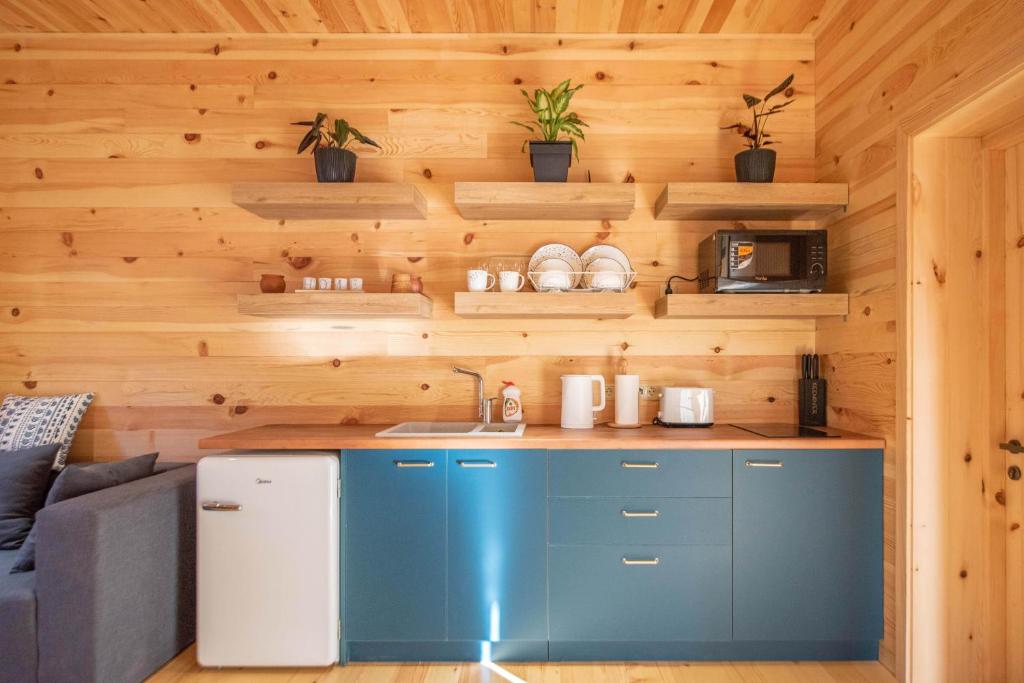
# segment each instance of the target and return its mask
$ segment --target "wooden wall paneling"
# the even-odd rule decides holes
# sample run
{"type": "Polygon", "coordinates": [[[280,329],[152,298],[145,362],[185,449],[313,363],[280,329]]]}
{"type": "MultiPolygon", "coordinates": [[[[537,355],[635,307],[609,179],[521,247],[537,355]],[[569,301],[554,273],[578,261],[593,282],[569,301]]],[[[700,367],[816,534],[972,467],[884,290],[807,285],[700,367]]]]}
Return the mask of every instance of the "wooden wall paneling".
{"type": "MultiPolygon", "coordinates": [[[[742,91],[767,89],[794,71],[798,101],[776,127],[788,147],[780,152],[779,178],[813,180],[814,37],[807,35],[450,35],[428,36],[189,34],[119,35],[0,34],[0,39],[0,103],[0,391],[42,395],[91,389],[98,393],[74,449],[75,459],[112,459],[159,447],[168,458],[196,458],[199,436],[269,422],[387,422],[472,416],[472,385],[449,372],[454,363],[482,369],[490,387],[512,378],[523,388],[528,421],[558,422],[560,373],[637,371],[651,384],[701,383],[716,388],[722,421],[792,421],[795,417],[796,355],[814,349],[813,320],[654,320],[653,310],[668,275],[696,270],[696,246],[705,235],[734,221],[655,221],[652,208],[663,185],[672,180],[729,181],[740,139],[718,128],[743,116],[742,91]],[[519,87],[548,86],[569,75],[586,85],[577,104],[592,126],[571,179],[632,184],[637,207],[627,220],[465,220],[453,204],[455,181],[528,181],[532,172],[512,120],[527,116],[519,87]],[[639,272],[632,317],[610,321],[516,320],[463,320],[453,310],[454,292],[465,289],[465,268],[505,254],[526,254],[553,240],[581,249],[602,241],[625,249],[639,272]],[[323,105],[381,140],[384,150],[360,150],[357,181],[412,182],[427,201],[427,220],[271,220],[252,215],[230,202],[234,182],[311,182],[312,159],[294,154],[300,130],[289,125],[323,105]],[[433,306],[433,319],[408,321],[256,318],[237,313],[237,296],[257,293],[260,273],[283,273],[293,290],[305,274],[362,276],[369,291],[385,291],[395,270],[422,275],[433,306]]],[[[758,22],[789,21],[798,10],[773,18],[758,11],[758,22]]],[[[657,402],[646,402],[642,417],[652,419],[657,402]]],[[[713,23],[729,26],[731,9],[713,23]]]]}

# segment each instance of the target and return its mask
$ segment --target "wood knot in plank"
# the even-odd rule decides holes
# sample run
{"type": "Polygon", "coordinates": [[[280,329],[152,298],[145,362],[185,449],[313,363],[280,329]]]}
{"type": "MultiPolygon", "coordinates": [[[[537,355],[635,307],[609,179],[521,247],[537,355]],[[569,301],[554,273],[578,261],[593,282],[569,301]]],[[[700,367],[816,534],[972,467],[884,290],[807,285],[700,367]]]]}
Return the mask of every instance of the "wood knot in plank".
{"type": "Polygon", "coordinates": [[[27,389],[35,389],[38,383],[34,380],[27,380],[22,382],[23,386],[27,389]]]}
{"type": "Polygon", "coordinates": [[[307,256],[301,256],[297,257],[288,257],[287,260],[291,267],[297,270],[301,270],[308,267],[312,262],[312,258],[307,256]]]}
{"type": "Polygon", "coordinates": [[[335,368],[336,368],[340,367],[342,363],[341,363],[340,359],[335,358],[331,361],[331,365],[335,368]]]}
{"type": "Polygon", "coordinates": [[[212,402],[218,405],[222,405],[226,400],[224,396],[216,392],[211,398],[212,402]]]}
{"type": "Polygon", "coordinates": [[[995,500],[999,505],[1004,506],[1006,505],[1006,500],[1005,491],[1001,490],[996,492],[995,496],[995,500]]]}
{"type": "Polygon", "coordinates": [[[939,267],[937,263],[933,259],[932,266],[933,274],[936,280],[940,285],[946,283],[946,274],[944,270],[939,267]]]}
{"type": "Polygon", "coordinates": [[[234,414],[239,415],[245,414],[248,410],[248,406],[242,405],[238,405],[233,408],[234,414]]]}
{"type": "Polygon", "coordinates": [[[209,350],[208,343],[204,340],[200,340],[197,345],[197,350],[198,356],[203,357],[209,357],[209,350]]]}

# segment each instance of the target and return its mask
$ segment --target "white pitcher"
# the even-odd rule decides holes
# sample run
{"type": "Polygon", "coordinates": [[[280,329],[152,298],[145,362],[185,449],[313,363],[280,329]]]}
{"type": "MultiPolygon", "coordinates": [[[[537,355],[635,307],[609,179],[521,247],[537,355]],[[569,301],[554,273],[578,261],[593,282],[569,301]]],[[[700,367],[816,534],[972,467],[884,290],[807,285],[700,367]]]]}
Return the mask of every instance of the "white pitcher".
{"type": "Polygon", "coordinates": [[[594,425],[594,415],[605,408],[605,381],[602,375],[562,375],[561,427],[573,429],[591,429],[594,425]],[[593,400],[593,382],[598,383],[600,399],[599,405],[595,406],[593,400]]]}

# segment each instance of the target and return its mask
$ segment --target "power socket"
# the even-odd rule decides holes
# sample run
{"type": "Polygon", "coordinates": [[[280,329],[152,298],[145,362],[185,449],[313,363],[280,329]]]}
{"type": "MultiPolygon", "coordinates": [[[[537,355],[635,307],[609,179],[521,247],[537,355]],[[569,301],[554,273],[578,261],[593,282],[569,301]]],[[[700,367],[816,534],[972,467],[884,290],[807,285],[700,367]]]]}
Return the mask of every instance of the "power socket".
{"type": "MultiPolygon", "coordinates": [[[[641,385],[639,391],[640,400],[651,401],[658,401],[660,398],[660,392],[659,387],[651,385],[641,385]]],[[[606,384],[606,392],[605,390],[606,399],[613,399],[615,388],[613,384],[606,384]]]]}

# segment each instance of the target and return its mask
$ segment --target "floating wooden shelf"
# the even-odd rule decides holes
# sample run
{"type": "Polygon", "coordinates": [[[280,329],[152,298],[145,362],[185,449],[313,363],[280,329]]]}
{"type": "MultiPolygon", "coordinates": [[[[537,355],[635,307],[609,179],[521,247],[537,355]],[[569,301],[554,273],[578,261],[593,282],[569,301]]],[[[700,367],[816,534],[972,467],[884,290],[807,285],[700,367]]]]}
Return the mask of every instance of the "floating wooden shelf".
{"type": "Polygon", "coordinates": [[[238,295],[238,312],[247,315],[270,317],[331,318],[431,318],[432,300],[420,293],[405,293],[325,292],[301,292],[274,294],[238,295]]]}
{"type": "Polygon", "coordinates": [[[812,318],[847,315],[849,310],[849,295],[844,293],[788,294],[671,294],[656,300],[655,317],[673,319],[698,318],[812,318]]]}
{"type": "Polygon", "coordinates": [[[848,185],[841,183],[741,183],[719,182],[668,183],[655,203],[655,218],[664,220],[817,220],[848,205],[848,185]]]}
{"type": "Polygon", "coordinates": [[[285,182],[281,183],[235,183],[232,187],[232,202],[261,217],[275,219],[422,219],[427,216],[427,202],[415,185],[400,183],[312,183],[285,182]]]}
{"type": "Polygon", "coordinates": [[[630,317],[636,310],[636,296],[631,292],[622,293],[612,292],[456,292],[455,297],[455,314],[464,318],[476,318],[537,319],[542,318],[565,319],[621,319],[630,317]]]}
{"type": "Polygon", "coordinates": [[[635,186],[630,183],[547,183],[525,182],[456,182],[454,192],[456,205],[462,217],[472,219],[534,219],[539,220],[608,219],[627,219],[635,207],[635,186]]]}

